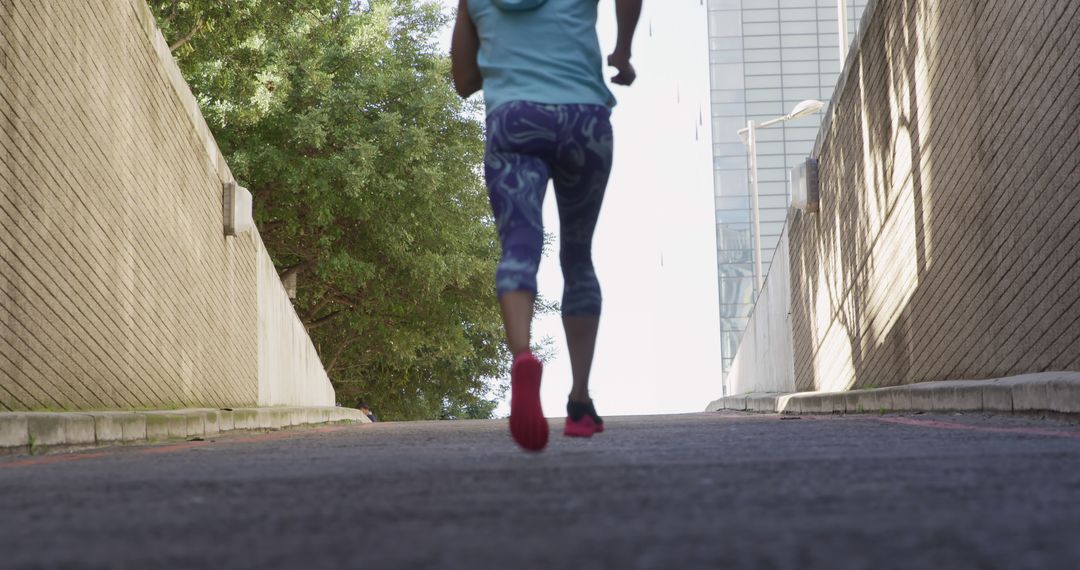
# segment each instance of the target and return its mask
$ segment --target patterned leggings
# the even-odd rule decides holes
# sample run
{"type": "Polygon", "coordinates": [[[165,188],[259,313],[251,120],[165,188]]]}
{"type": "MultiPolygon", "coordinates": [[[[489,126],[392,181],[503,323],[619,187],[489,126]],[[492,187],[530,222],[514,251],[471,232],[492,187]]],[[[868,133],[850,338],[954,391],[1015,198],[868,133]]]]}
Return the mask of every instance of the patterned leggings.
{"type": "Polygon", "coordinates": [[[549,179],[554,182],[561,231],[560,260],[565,283],[562,301],[562,314],[569,316],[599,316],[601,308],[601,294],[591,257],[592,239],[611,168],[613,143],[609,109],[593,105],[554,105],[515,101],[500,106],[487,117],[485,172],[490,199],[503,252],[496,274],[496,288],[499,296],[512,291],[536,292],[536,280],[543,244],[542,205],[549,179]]]}

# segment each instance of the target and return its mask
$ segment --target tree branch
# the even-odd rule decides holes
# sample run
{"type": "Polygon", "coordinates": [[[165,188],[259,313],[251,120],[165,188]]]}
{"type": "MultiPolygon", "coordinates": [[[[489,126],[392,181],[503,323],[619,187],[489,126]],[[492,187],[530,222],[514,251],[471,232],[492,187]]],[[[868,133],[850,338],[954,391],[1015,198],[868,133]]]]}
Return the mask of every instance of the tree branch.
{"type": "Polygon", "coordinates": [[[279,276],[282,281],[294,275],[297,275],[315,265],[315,261],[309,259],[286,269],[279,276]]]}
{"type": "Polygon", "coordinates": [[[170,46],[170,52],[174,52],[179,48],[189,43],[202,28],[204,24],[203,15],[199,15],[195,24],[191,31],[185,36],[170,46]]]}
{"type": "Polygon", "coordinates": [[[314,316],[319,314],[331,304],[335,300],[332,294],[325,294],[314,307],[309,310],[304,312],[305,314],[301,316],[301,320],[305,323],[314,318],[314,316]]]}
{"type": "Polygon", "coordinates": [[[304,323],[307,330],[310,331],[323,325],[333,320],[340,315],[346,312],[349,309],[341,309],[318,318],[310,322],[306,322],[304,323]]]}
{"type": "Polygon", "coordinates": [[[359,339],[359,335],[355,335],[340,344],[334,355],[329,362],[326,368],[328,374],[336,369],[337,363],[348,347],[352,345],[355,341],[359,339]]]}

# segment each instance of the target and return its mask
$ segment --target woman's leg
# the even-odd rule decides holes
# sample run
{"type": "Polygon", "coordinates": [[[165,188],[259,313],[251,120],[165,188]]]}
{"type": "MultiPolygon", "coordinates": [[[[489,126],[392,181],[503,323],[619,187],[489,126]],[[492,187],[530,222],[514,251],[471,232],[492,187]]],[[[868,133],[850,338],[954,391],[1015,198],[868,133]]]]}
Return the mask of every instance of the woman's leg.
{"type": "Polygon", "coordinates": [[[501,311],[510,351],[515,356],[530,350],[531,344],[530,331],[534,308],[535,295],[527,291],[510,291],[501,295],[499,299],[501,311]]]}
{"type": "Polygon", "coordinates": [[[570,401],[586,403],[590,401],[588,383],[599,323],[599,316],[573,316],[567,315],[562,318],[567,341],[572,370],[573,384],[569,397],[570,401]]]}
{"type": "Polygon", "coordinates": [[[591,253],[592,240],[611,169],[613,142],[608,110],[604,107],[573,105],[568,107],[561,124],[560,141],[553,171],[557,201],[560,215],[561,241],[560,257],[565,283],[562,303],[563,319],[574,381],[569,400],[576,402],[590,402],[588,386],[602,304],[601,290],[594,269],[591,253]]]}
{"type": "Polygon", "coordinates": [[[542,253],[543,241],[542,206],[551,172],[544,155],[549,155],[555,135],[554,130],[542,128],[545,123],[552,123],[553,115],[541,107],[516,101],[499,108],[488,117],[487,145],[485,159],[485,176],[502,252],[496,275],[496,286],[510,350],[515,356],[530,349],[530,330],[536,293],[536,277],[542,253]]]}
{"type": "Polygon", "coordinates": [[[501,107],[489,115],[485,164],[485,173],[502,252],[496,275],[496,285],[510,349],[515,357],[511,369],[511,409],[509,423],[512,436],[523,449],[540,451],[548,444],[549,428],[540,403],[541,362],[530,352],[530,330],[536,293],[536,278],[543,247],[542,205],[550,175],[547,158],[553,147],[556,132],[546,125],[554,125],[554,107],[515,102],[501,107]]]}

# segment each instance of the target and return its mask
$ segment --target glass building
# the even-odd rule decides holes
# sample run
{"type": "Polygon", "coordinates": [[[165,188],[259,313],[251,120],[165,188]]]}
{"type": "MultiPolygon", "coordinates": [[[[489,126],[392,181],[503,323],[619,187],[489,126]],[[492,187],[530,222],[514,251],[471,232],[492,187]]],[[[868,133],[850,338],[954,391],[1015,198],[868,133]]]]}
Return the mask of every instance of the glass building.
{"type": "MultiPolygon", "coordinates": [[[[737,133],[751,119],[758,123],[788,114],[797,103],[809,99],[829,101],[840,71],[838,1],[847,2],[849,40],[855,36],[867,0],[708,0],[715,204],[720,305],[722,366],[726,378],[755,302],[754,254],[747,150],[737,133]]],[[[788,170],[811,153],[821,120],[821,113],[757,131],[759,190],[763,271],[766,276],[785,221],[789,202],[788,170]]]]}

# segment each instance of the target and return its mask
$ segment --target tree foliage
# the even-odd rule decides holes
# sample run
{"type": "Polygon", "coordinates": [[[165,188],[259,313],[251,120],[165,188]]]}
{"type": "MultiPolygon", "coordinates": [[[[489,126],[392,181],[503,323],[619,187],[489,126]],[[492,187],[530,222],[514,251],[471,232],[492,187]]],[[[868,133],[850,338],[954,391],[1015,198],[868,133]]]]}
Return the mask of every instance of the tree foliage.
{"type": "Polygon", "coordinates": [[[151,0],[150,4],[237,179],[253,192],[257,225],[283,277],[298,277],[297,311],[308,328],[343,404],[363,396],[380,416],[391,419],[489,417],[506,387],[496,380],[505,377],[507,357],[492,281],[498,248],[480,172],[483,149],[478,110],[459,101],[449,83],[449,62],[432,41],[447,19],[436,4],[414,0],[297,0],[289,3],[272,0],[151,0]]]}

